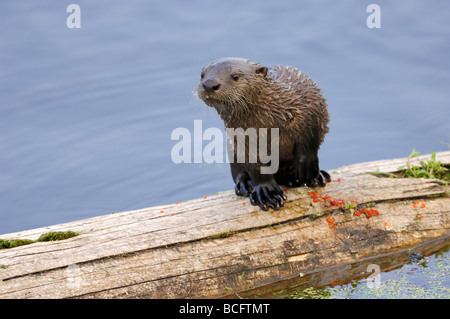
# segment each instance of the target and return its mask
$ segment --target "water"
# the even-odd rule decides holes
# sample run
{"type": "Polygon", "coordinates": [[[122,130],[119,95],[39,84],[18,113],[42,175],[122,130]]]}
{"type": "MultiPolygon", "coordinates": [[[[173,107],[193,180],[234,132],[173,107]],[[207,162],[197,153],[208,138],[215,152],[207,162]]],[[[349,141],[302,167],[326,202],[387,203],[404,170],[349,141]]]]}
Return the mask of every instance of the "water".
{"type": "Polygon", "coordinates": [[[443,299],[450,299],[450,254],[448,250],[431,256],[427,256],[410,262],[395,270],[387,272],[381,272],[379,276],[379,280],[377,284],[372,280],[368,282],[364,279],[350,283],[349,284],[327,289],[330,298],[343,299],[443,299]]]}
{"type": "Polygon", "coordinates": [[[330,131],[320,151],[321,169],[329,169],[364,161],[407,156],[414,147],[424,153],[449,149],[437,141],[449,142],[450,62],[448,58],[450,27],[448,18],[450,3],[439,1],[412,1],[378,2],[381,7],[381,29],[369,29],[366,25],[368,1],[216,1],[75,1],[81,7],[81,29],[68,29],[66,25],[68,1],[3,1],[0,5],[0,234],[76,220],[99,215],[192,199],[233,188],[228,164],[174,164],[169,156],[172,148],[171,133],[177,127],[193,128],[194,120],[203,119],[203,127],[224,127],[218,115],[192,96],[202,67],[216,58],[227,56],[247,57],[267,65],[285,64],[298,67],[318,83],[327,99],[331,118],[330,131]]]}

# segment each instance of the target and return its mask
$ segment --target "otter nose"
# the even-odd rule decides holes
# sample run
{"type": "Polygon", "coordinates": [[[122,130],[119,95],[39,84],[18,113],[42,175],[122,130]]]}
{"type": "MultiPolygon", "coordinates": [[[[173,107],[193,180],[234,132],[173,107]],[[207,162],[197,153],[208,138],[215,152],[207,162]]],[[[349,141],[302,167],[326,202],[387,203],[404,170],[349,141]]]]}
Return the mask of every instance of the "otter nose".
{"type": "Polygon", "coordinates": [[[220,88],[220,84],[217,80],[213,79],[208,79],[202,82],[202,84],[203,88],[207,91],[216,91],[220,88]]]}

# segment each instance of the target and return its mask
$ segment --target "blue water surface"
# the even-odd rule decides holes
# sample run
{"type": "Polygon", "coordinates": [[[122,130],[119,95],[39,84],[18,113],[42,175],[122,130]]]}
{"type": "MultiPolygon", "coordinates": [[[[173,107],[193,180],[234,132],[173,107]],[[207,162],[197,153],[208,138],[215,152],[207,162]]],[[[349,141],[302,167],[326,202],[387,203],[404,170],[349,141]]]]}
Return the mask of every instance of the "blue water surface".
{"type": "Polygon", "coordinates": [[[110,213],[187,200],[233,188],[228,164],[175,164],[171,158],[171,132],[180,126],[193,130],[194,120],[203,120],[203,128],[216,127],[223,129],[223,123],[215,112],[197,99],[193,93],[203,66],[215,59],[226,56],[246,57],[268,66],[282,64],[296,66],[311,77],[321,87],[329,105],[330,131],[320,151],[321,168],[326,170],[358,162],[408,156],[414,147],[424,153],[449,149],[437,141],[449,142],[450,53],[450,1],[378,1],[381,11],[381,28],[368,29],[366,8],[373,1],[123,1],[75,0],[81,9],[81,28],[68,29],[66,7],[74,1],[22,0],[0,2],[0,234],[66,222],[110,213]]]}

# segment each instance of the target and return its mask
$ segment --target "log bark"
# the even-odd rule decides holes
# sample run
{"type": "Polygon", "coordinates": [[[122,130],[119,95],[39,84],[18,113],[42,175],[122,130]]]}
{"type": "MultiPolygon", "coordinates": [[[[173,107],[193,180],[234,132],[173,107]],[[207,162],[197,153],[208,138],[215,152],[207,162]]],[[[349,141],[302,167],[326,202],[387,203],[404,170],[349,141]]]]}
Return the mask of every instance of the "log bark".
{"type": "MultiPolygon", "coordinates": [[[[274,290],[304,284],[314,280],[322,285],[328,285],[362,272],[366,264],[376,262],[386,268],[387,257],[404,255],[407,250],[420,249],[429,253],[449,243],[450,233],[450,200],[446,184],[440,180],[383,178],[361,173],[373,171],[393,172],[407,159],[398,159],[359,164],[330,171],[333,178],[343,180],[330,183],[324,188],[298,188],[288,189],[286,206],[278,211],[265,212],[250,204],[248,198],[236,197],[232,191],[185,202],[113,214],[11,234],[0,235],[2,239],[24,238],[36,240],[43,232],[69,230],[80,232],[79,236],[61,241],[36,243],[0,251],[0,298],[203,298],[269,296],[274,290]],[[329,208],[311,199],[311,190],[347,201],[355,200],[361,208],[367,205],[380,213],[367,219],[364,213],[357,218],[349,210],[329,208]],[[330,216],[334,221],[330,226],[330,216]]],[[[450,164],[450,152],[437,153],[437,160],[450,164]]]]}

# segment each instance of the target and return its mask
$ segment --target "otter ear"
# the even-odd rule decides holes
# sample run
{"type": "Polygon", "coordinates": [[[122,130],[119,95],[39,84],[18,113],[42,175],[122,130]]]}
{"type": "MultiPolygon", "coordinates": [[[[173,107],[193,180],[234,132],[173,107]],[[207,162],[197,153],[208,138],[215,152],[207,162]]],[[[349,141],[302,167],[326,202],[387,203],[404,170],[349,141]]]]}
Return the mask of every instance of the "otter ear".
{"type": "Polygon", "coordinates": [[[260,74],[265,78],[267,74],[268,70],[268,68],[264,66],[260,67],[259,66],[256,70],[256,74],[260,74]]]}

